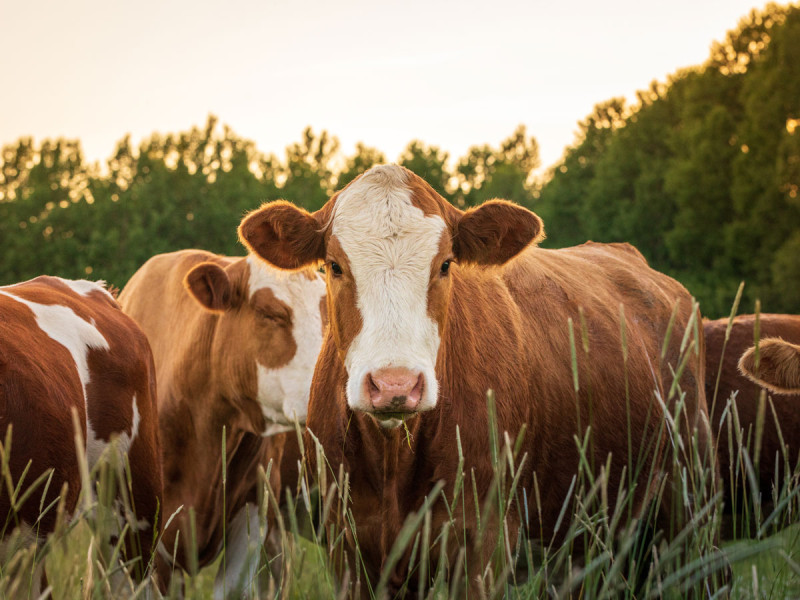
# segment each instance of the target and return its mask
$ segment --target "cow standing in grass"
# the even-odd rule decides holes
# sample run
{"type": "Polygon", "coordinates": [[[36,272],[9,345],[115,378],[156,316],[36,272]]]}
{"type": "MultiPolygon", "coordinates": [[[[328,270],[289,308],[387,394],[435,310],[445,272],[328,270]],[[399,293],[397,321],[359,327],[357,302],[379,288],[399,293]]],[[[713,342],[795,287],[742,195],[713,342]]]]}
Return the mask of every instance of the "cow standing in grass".
{"type": "Polygon", "coordinates": [[[294,422],[305,422],[310,383],[325,324],[325,284],[313,269],[290,274],[276,270],[255,257],[230,258],[194,249],[154,256],[131,279],[119,297],[124,310],[142,326],[153,348],[159,385],[158,402],[164,466],[164,511],[167,518],[182,507],[172,525],[167,528],[158,552],[167,565],[191,569],[196,555],[198,568],[211,563],[224,551],[215,586],[215,598],[253,589],[266,529],[258,514],[259,491],[263,483],[257,472],[273,458],[270,485],[279,490],[283,438],[272,434],[294,430],[294,422]]]}
{"type": "MultiPolygon", "coordinates": [[[[691,296],[678,282],[649,268],[640,253],[626,244],[588,244],[560,251],[536,248],[543,235],[541,219],[529,211],[504,201],[492,201],[466,212],[455,209],[417,175],[393,164],[371,168],[311,214],[284,202],[272,202],[245,217],[239,235],[252,251],[279,268],[291,270],[325,263],[330,325],[314,375],[306,427],[320,442],[334,476],[340,464],[348,471],[353,522],[347,526],[351,564],[366,571],[371,587],[383,576],[390,594],[403,588],[418,590],[420,567],[409,563],[411,547],[390,566],[391,549],[406,518],[421,507],[436,482],[443,481],[445,494],[452,494],[458,471],[457,425],[464,456],[466,501],[455,506],[456,532],[443,559],[454,577],[459,550],[465,550],[468,582],[474,593],[490,560],[500,523],[493,522],[481,537],[472,500],[473,486],[483,507],[494,476],[488,430],[487,389],[495,391],[497,426],[514,440],[522,433],[520,451],[527,456],[517,485],[529,502],[527,533],[546,542],[554,538],[555,526],[578,469],[578,441],[591,426],[589,461],[596,472],[612,456],[606,484],[613,504],[621,485],[634,484],[630,514],[642,514],[663,483],[669,489],[661,512],[683,523],[684,512],[671,462],[677,453],[679,466],[704,469],[689,456],[689,438],[694,434],[700,458],[713,472],[705,397],[702,338],[695,337],[699,324],[691,296]],[[578,332],[585,320],[589,354],[577,350],[578,392],[571,364],[569,318],[578,332]],[[670,437],[664,412],[674,413],[673,372],[684,395],[675,438],[670,437]],[[627,464],[629,455],[640,458],[633,478],[627,464]],[[693,342],[680,348],[685,329],[693,342]]],[[[444,503],[432,498],[431,530],[435,536],[451,518],[444,503]]],[[[525,516],[512,509],[506,523],[512,546],[525,516]]],[[[435,563],[439,549],[428,554],[435,563]]]]}
{"type": "Polygon", "coordinates": [[[703,322],[706,345],[706,394],[712,409],[712,426],[717,435],[718,453],[727,509],[740,513],[752,491],[739,451],[739,443],[735,426],[737,421],[742,432],[742,445],[754,467],[763,501],[767,501],[783,487],[785,475],[793,471],[800,457],[800,350],[791,343],[800,343],[800,316],[778,314],[760,314],[757,320],[755,315],[737,316],[729,326],[728,318],[703,322]],[[762,390],[766,392],[760,446],[756,452],[758,414],[762,390]],[[754,346],[758,321],[760,363],[756,371],[754,346]]]}
{"type": "MultiPolygon", "coordinates": [[[[27,469],[20,492],[24,492],[40,477],[52,469],[52,478],[46,487],[42,481],[13,515],[7,488],[0,492],[0,515],[6,524],[5,535],[18,524],[24,539],[41,544],[56,525],[58,495],[65,492],[62,501],[68,515],[75,513],[81,486],[80,466],[73,423],[77,423],[89,470],[107,458],[118,466],[129,463],[130,495],[122,477],[123,486],[113,503],[118,521],[106,532],[113,537],[120,535],[127,523],[126,539],[121,548],[132,577],[140,579],[148,572],[154,541],[159,528],[162,484],[156,405],[156,382],[152,356],[146,337],[101,284],[43,276],[23,283],[0,288],[0,434],[4,439],[11,428],[10,455],[4,453],[8,475],[16,486],[27,469]],[[116,460],[108,453],[113,450],[118,453],[116,460]],[[107,450],[115,438],[115,449],[107,450]]],[[[123,593],[117,564],[105,566],[115,571],[111,584],[117,593],[123,593]]],[[[31,595],[36,599],[39,575],[31,577],[31,595]]],[[[39,558],[39,573],[44,560],[39,558]]]]}

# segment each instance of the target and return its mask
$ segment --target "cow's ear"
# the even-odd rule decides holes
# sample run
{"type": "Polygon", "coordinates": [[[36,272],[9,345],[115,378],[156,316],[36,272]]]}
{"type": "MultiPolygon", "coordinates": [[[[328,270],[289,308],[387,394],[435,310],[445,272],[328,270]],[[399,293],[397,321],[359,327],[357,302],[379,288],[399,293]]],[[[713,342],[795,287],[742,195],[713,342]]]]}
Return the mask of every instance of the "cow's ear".
{"type": "Polygon", "coordinates": [[[184,285],[189,293],[204,307],[208,310],[216,312],[221,312],[231,307],[232,285],[226,272],[219,265],[209,262],[204,262],[192,268],[184,278],[184,285]]]}
{"type": "Polygon", "coordinates": [[[460,262],[488,265],[503,264],[530,244],[540,242],[544,237],[543,223],[539,217],[527,209],[503,200],[492,200],[469,210],[459,217],[454,227],[453,246],[456,259],[460,262]]]}
{"type": "Polygon", "coordinates": [[[755,347],[749,348],[741,357],[738,365],[741,372],[747,377],[756,383],[778,394],[793,394],[800,393],[800,346],[785,341],[779,338],[764,338],[759,345],[759,363],[756,369],[755,347]]]}
{"type": "Polygon", "coordinates": [[[239,226],[239,237],[243,244],[251,251],[278,268],[292,270],[322,261],[325,257],[325,244],[323,227],[315,216],[305,210],[285,201],[279,200],[264,205],[259,209],[248,214],[239,226]]]}

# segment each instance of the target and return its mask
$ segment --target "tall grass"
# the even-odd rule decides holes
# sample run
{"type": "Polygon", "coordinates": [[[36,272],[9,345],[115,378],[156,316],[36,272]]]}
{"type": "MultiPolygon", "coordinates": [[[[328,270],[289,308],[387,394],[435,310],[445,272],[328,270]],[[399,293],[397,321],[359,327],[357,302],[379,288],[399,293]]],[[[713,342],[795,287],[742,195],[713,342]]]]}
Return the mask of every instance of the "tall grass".
{"type": "MultiPolygon", "coordinates": [[[[379,579],[366,578],[358,529],[358,515],[353,514],[349,475],[338,465],[330,464],[312,431],[306,438],[297,432],[304,453],[315,453],[315,471],[298,462],[298,486],[279,496],[268,484],[270,464],[260,471],[260,517],[269,532],[258,579],[232,595],[283,598],[391,597],[398,584],[389,580],[395,564],[407,564],[408,575],[397,594],[425,598],[463,598],[469,589],[484,598],[681,598],[690,597],[783,598],[800,596],[800,467],[795,456],[759,457],[760,424],[743,429],[733,398],[708,398],[725,406],[718,444],[726,444],[735,460],[726,478],[733,492],[733,517],[722,509],[722,485],[697,431],[685,429],[685,391],[675,385],[655,393],[660,428],[649,443],[639,446],[625,438],[625,475],[615,488],[610,483],[611,461],[620,457],[597,457],[593,451],[591,425],[573,438],[579,462],[550,539],[535,530],[548,473],[536,473],[530,489],[519,484],[531,458],[520,452],[523,431],[515,440],[496,426],[494,394],[487,394],[489,447],[494,476],[489,490],[476,488],[458,426],[454,423],[458,464],[452,487],[439,483],[430,488],[420,509],[408,515],[392,545],[379,579]],[[486,560],[477,573],[468,571],[470,547],[463,524],[463,514],[474,514],[486,560]],[[782,461],[785,467],[773,490],[759,490],[756,467],[761,460],[782,461]],[[659,507],[676,499],[680,510],[669,523],[659,519],[659,507]],[[661,435],[670,449],[658,462],[646,460],[661,435]],[[640,512],[634,504],[635,489],[652,489],[648,505],[640,512]],[[433,508],[449,515],[441,527],[434,527],[433,508]],[[662,474],[672,472],[675,487],[668,487],[662,474]]],[[[111,456],[92,473],[81,456],[85,489],[74,515],[65,514],[63,502],[40,507],[58,514],[56,531],[38,545],[10,518],[6,524],[5,551],[0,564],[0,597],[21,598],[31,589],[37,564],[45,567],[49,589],[43,592],[57,598],[94,598],[159,596],[153,585],[133,579],[134,565],[120,560],[119,529],[131,526],[116,519],[115,498],[128,503],[126,467],[111,456]]],[[[187,574],[165,594],[168,598],[211,598],[215,570],[226,568],[224,554],[208,569],[187,574]]],[[[18,501],[22,493],[43,495],[49,479],[12,481],[6,456],[13,450],[10,433],[2,452],[3,492],[18,501]]],[[[578,323],[569,322],[575,398],[580,390],[579,355],[591,356],[583,315],[578,323]]],[[[693,321],[685,331],[668,331],[681,337],[682,354],[674,369],[676,382],[696,351],[702,325],[693,321]]],[[[778,419],[768,398],[762,398],[764,418],[778,419]]],[[[721,424],[702,423],[698,426],[717,429],[721,424]]],[[[628,347],[623,343],[620,354],[624,362],[628,347]]],[[[619,402],[629,407],[630,397],[619,402]]]]}

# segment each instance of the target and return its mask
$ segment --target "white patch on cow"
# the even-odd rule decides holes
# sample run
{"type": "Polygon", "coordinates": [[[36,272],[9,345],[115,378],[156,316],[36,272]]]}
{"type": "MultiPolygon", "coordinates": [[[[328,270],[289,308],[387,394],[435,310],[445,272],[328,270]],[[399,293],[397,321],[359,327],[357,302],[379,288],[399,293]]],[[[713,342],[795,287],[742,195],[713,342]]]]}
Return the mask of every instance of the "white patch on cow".
{"type": "Polygon", "coordinates": [[[261,549],[266,539],[266,527],[261,527],[257,508],[254,504],[248,503],[238,511],[228,525],[225,547],[225,555],[224,562],[220,565],[214,585],[214,599],[228,598],[258,597],[256,576],[260,559],[261,549]]]}
{"type": "MultiPolygon", "coordinates": [[[[446,228],[444,220],[438,215],[426,216],[420,208],[414,207],[404,171],[395,165],[384,165],[371,169],[338,196],[331,228],[346,254],[356,285],[357,307],[361,313],[362,327],[349,348],[344,362],[348,373],[347,398],[349,406],[354,409],[371,410],[370,399],[363,394],[363,383],[367,374],[383,368],[405,368],[422,373],[424,377],[424,391],[417,410],[425,410],[435,407],[438,394],[435,366],[440,342],[437,323],[428,314],[427,298],[432,262],[439,249],[440,240],[446,228]]],[[[389,426],[402,422],[396,419],[383,425],[389,426]]]]}
{"type": "Polygon", "coordinates": [[[133,414],[130,433],[126,432],[119,433],[118,438],[118,444],[117,448],[121,456],[127,455],[129,452],[133,442],[138,434],[139,423],[141,419],[135,393],[132,402],[132,414],[133,414]]]}
{"type": "MultiPolygon", "coordinates": [[[[326,292],[325,284],[321,277],[310,279],[304,274],[280,271],[267,265],[261,260],[251,255],[247,260],[250,268],[249,297],[261,289],[269,287],[277,298],[291,307],[293,314],[292,333],[297,349],[289,363],[277,369],[271,369],[257,363],[258,399],[266,420],[286,426],[295,420],[302,424],[306,419],[311,381],[316,362],[322,343],[322,318],[320,312],[320,303],[326,292]]],[[[264,435],[277,434],[269,426],[264,435]]]]}
{"type": "Polygon", "coordinates": [[[127,524],[129,529],[135,532],[143,531],[151,527],[150,523],[146,518],[136,519],[134,514],[130,511],[129,507],[126,507],[120,499],[116,498],[113,503],[113,507],[116,518],[117,529],[112,534],[119,536],[127,524]]]}
{"type": "Polygon", "coordinates": [[[71,308],[60,305],[48,305],[32,302],[11,293],[0,291],[1,294],[19,302],[31,309],[35,316],[37,324],[44,333],[67,349],[73,358],[83,390],[87,432],[86,447],[89,466],[94,466],[107,443],[97,438],[89,420],[86,390],[90,379],[90,372],[88,364],[88,349],[110,350],[108,342],[96,327],[78,316],[71,308]]]}
{"type": "Polygon", "coordinates": [[[99,291],[103,293],[113,300],[113,297],[106,288],[106,282],[101,280],[94,282],[86,280],[73,280],[58,278],[59,280],[81,296],[88,296],[91,292],[99,291]]]}

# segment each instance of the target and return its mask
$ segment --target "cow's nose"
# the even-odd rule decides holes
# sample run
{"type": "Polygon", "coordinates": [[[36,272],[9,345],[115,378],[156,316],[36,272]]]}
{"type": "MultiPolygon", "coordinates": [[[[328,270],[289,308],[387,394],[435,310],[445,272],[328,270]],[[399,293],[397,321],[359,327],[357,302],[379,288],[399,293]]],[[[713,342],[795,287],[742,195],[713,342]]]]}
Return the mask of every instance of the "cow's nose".
{"type": "Polygon", "coordinates": [[[384,368],[366,375],[368,391],[373,410],[389,412],[393,411],[402,412],[410,412],[415,410],[422,396],[424,385],[424,378],[422,373],[403,368],[384,368]]]}

